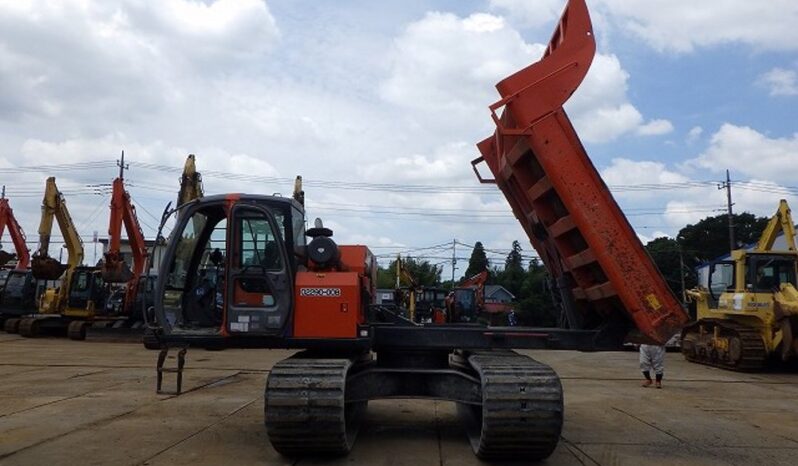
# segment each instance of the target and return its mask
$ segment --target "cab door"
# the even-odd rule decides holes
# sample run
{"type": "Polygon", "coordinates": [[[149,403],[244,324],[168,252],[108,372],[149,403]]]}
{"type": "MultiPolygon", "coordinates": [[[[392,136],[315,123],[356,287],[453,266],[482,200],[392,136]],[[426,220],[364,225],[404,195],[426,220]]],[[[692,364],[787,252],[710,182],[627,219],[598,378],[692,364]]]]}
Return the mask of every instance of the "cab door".
{"type": "Polygon", "coordinates": [[[291,313],[293,297],[293,283],[288,255],[283,237],[284,225],[278,225],[274,215],[262,208],[249,205],[237,205],[232,212],[232,225],[229,248],[231,254],[224,299],[226,303],[226,330],[231,334],[281,334],[287,326],[291,313]]]}

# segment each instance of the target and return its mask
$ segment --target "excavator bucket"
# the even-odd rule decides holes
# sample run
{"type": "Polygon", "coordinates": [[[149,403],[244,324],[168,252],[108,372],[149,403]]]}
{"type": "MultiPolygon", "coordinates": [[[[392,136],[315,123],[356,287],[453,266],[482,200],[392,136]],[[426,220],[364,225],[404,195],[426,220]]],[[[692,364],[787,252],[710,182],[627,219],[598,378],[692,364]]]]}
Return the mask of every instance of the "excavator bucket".
{"type": "Polygon", "coordinates": [[[0,267],[4,266],[8,263],[16,259],[16,255],[15,254],[0,250],[0,267]]]}
{"type": "Polygon", "coordinates": [[[568,326],[572,328],[595,328],[605,323],[631,320],[647,340],[664,343],[688,321],[687,315],[651,259],[589,158],[562,106],[582,82],[591,64],[596,48],[589,14],[584,0],[570,0],[541,60],[508,77],[497,84],[501,99],[490,107],[496,127],[494,134],[477,145],[482,156],[471,163],[481,183],[497,183],[556,283],[561,295],[568,326]],[[495,179],[484,179],[477,168],[484,160],[495,179]]]}
{"type": "Polygon", "coordinates": [[[131,280],[133,273],[127,263],[118,256],[106,255],[101,268],[101,274],[104,281],[108,283],[125,283],[131,280]]]}
{"type": "Polygon", "coordinates": [[[44,256],[34,256],[31,262],[31,271],[34,278],[41,280],[56,280],[61,277],[67,268],[67,265],[61,263],[57,260],[53,258],[44,256]]]}

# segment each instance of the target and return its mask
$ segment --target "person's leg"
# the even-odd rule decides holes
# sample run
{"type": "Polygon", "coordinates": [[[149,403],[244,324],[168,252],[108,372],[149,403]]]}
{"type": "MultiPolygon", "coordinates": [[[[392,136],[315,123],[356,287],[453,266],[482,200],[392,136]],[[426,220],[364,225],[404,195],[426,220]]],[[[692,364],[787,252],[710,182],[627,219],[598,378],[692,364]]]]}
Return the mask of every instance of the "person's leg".
{"type": "Polygon", "coordinates": [[[664,373],[664,363],[665,355],[666,351],[664,346],[656,346],[652,348],[652,353],[651,358],[652,366],[654,370],[656,379],[656,388],[662,388],[662,381],[664,373]]]}
{"type": "Polygon", "coordinates": [[[644,387],[648,387],[652,385],[652,381],[650,372],[651,368],[651,362],[650,357],[647,350],[647,345],[641,345],[639,352],[639,358],[640,368],[643,375],[644,379],[641,385],[644,387]]]}

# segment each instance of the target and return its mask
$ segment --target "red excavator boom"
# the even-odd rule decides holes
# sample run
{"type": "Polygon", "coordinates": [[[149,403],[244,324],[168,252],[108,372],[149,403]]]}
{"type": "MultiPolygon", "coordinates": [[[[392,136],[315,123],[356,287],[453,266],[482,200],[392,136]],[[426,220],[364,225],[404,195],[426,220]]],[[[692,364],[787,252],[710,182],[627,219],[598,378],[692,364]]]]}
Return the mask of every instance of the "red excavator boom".
{"type": "Polygon", "coordinates": [[[477,145],[482,156],[471,162],[481,181],[498,185],[560,289],[569,328],[588,328],[617,317],[619,312],[630,317],[640,331],[651,340],[663,343],[687,322],[687,315],[664,280],[589,158],[562,106],[577,88],[587,73],[596,50],[590,18],[584,0],[570,0],[542,59],[499,82],[496,87],[502,98],[490,107],[497,128],[494,134],[477,145]],[[484,180],[476,168],[484,160],[494,176],[492,180],[484,180]]]}
{"type": "Polygon", "coordinates": [[[103,279],[107,282],[116,283],[127,282],[125,302],[126,313],[135,299],[140,277],[144,276],[148,253],[143,233],[129,194],[125,189],[123,176],[124,164],[124,152],[120,164],[120,176],[114,180],[110,207],[111,211],[109,226],[109,249],[104,255],[102,270],[103,279]],[[124,262],[121,252],[121,235],[123,224],[125,229],[132,253],[133,270],[124,262]]]}
{"type": "MultiPolygon", "coordinates": [[[[30,255],[26,245],[26,237],[21,227],[14,216],[13,212],[5,195],[5,186],[3,186],[0,196],[0,238],[2,238],[3,232],[7,228],[15,249],[17,262],[16,268],[20,270],[28,269],[30,260],[30,255]]],[[[0,267],[13,259],[13,255],[4,251],[0,251],[0,267]]]]}

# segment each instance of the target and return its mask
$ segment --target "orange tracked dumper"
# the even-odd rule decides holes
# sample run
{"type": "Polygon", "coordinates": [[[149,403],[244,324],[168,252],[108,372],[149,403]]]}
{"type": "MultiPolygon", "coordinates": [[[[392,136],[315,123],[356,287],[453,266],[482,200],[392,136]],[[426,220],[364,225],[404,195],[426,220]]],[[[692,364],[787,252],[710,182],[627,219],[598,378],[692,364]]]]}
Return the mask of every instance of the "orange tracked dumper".
{"type": "Polygon", "coordinates": [[[631,318],[645,339],[663,343],[675,334],[687,321],[687,316],[648,254],[589,158],[562,106],[577,88],[588,71],[595,52],[595,42],[586,5],[583,0],[571,0],[541,60],[499,82],[496,87],[502,98],[490,107],[497,128],[494,134],[477,145],[482,155],[471,163],[482,183],[497,183],[558,286],[569,328],[591,328],[612,319],[631,318]],[[476,167],[484,160],[495,178],[483,179],[476,167]]]}

